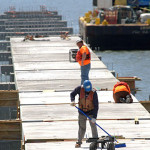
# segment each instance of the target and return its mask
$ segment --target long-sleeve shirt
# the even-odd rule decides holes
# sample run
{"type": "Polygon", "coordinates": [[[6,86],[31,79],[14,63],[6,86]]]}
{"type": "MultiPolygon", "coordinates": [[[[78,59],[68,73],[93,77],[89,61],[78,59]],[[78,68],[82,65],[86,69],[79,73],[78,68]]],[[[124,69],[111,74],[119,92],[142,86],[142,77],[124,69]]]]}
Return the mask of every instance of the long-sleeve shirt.
{"type": "MultiPolygon", "coordinates": [[[[94,91],[93,98],[94,109],[90,111],[86,112],[84,112],[85,114],[89,116],[90,115],[92,115],[94,119],[95,118],[96,120],[97,116],[97,115],[99,107],[98,98],[97,93],[98,92],[94,91]]],[[[72,91],[70,95],[72,103],[74,100],[75,102],[75,96],[78,94],[80,98],[80,94],[81,86],[79,86],[77,87],[72,91]]],[[[87,97],[89,93],[87,92],[85,92],[85,96],[87,97]]],[[[80,111],[79,113],[81,113],[80,111]]]]}

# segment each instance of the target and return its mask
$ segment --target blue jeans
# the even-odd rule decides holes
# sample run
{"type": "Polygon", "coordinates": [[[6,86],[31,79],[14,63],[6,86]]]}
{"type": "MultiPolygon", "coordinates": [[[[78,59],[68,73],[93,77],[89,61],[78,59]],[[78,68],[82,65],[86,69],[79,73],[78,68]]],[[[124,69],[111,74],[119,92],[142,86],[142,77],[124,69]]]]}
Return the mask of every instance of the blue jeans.
{"type": "Polygon", "coordinates": [[[85,80],[89,80],[89,73],[91,66],[91,64],[87,64],[89,65],[81,66],[81,86],[85,80]]]}

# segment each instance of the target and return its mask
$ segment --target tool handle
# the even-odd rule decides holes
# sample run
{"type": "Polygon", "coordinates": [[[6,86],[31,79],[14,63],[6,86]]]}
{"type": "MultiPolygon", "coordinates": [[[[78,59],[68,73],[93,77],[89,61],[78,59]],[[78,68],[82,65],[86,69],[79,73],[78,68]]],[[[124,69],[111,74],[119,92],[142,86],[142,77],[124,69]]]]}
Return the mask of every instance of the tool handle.
{"type": "MultiPolygon", "coordinates": [[[[87,115],[79,108],[76,106],[75,107],[83,114],[90,120],[92,120],[92,118],[91,118],[87,115]]],[[[112,136],[99,125],[96,123],[95,122],[96,126],[97,126],[102,130],[109,136],[112,137],[112,136]]],[[[118,142],[116,139],[115,137],[115,141],[118,142]]]]}

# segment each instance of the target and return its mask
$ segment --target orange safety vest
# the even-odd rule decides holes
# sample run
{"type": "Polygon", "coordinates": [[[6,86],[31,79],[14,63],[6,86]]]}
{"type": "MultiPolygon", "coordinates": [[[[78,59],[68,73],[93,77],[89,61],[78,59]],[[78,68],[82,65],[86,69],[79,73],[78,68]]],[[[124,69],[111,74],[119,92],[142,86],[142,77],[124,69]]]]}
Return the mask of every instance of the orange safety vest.
{"type": "MultiPolygon", "coordinates": [[[[129,94],[131,93],[130,88],[127,83],[124,82],[118,82],[117,84],[115,84],[113,89],[113,93],[116,93],[117,91],[115,90],[119,85],[120,87],[122,86],[124,88],[124,91],[126,91],[129,92],[129,94]],[[125,87],[125,88],[124,87],[125,87]]],[[[119,92],[119,91],[118,91],[119,92]]]]}
{"type": "Polygon", "coordinates": [[[85,98],[85,92],[84,88],[81,88],[80,93],[79,104],[79,108],[85,112],[86,112],[90,111],[94,109],[93,98],[93,96],[94,92],[92,91],[91,90],[87,98],[85,98]]]}
{"type": "Polygon", "coordinates": [[[90,63],[91,58],[91,54],[89,50],[86,46],[83,45],[77,53],[76,57],[76,61],[79,62],[80,66],[81,65],[82,57],[82,48],[86,48],[86,57],[84,61],[84,65],[86,65],[90,63]]]}

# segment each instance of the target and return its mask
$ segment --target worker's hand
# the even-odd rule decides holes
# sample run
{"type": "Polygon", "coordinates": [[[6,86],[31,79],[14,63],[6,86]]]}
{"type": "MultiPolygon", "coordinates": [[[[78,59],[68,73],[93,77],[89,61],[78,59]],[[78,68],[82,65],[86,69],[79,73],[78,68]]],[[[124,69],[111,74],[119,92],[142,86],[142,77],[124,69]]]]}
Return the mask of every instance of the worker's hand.
{"type": "Polygon", "coordinates": [[[94,125],[96,123],[96,119],[94,118],[92,118],[91,121],[94,125]]]}
{"type": "Polygon", "coordinates": [[[75,101],[73,101],[69,104],[72,106],[76,106],[75,101]]]}

